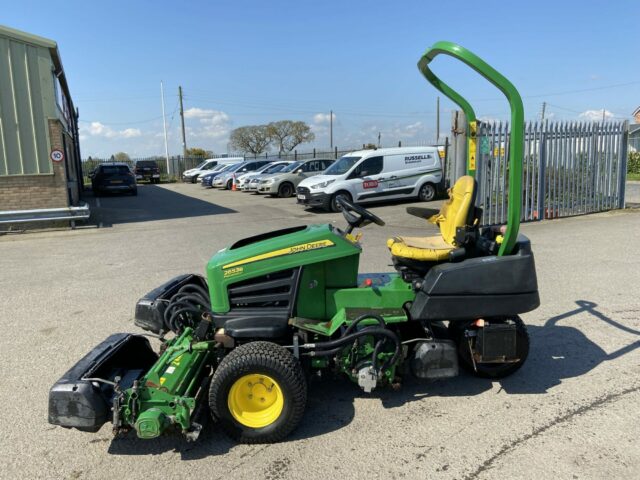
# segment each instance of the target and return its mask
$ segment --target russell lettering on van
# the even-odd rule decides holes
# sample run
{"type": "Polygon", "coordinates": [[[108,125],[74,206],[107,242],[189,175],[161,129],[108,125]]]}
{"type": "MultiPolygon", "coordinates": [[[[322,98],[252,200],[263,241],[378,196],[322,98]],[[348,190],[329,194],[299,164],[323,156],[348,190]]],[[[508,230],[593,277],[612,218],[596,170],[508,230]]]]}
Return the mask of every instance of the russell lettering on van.
{"type": "Polygon", "coordinates": [[[421,163],[422,160],[432,159],[431,155],[413,155],[411,156],[407,156],[404,158],[405,162],[405,164],[417,163],[421,163]]]}

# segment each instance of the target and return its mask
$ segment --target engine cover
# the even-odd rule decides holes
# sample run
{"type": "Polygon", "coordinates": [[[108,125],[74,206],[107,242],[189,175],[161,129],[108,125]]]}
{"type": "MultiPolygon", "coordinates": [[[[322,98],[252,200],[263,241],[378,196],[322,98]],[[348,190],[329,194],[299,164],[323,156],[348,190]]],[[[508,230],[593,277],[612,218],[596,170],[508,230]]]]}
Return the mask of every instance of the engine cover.
{"type": "Polygon", "coordinates": [[[417,343],[411,363],[411,371],[417,378],[434,380],[453,377],[457,376],[459,371],[456,344],[452,340],[440,339],[434,339],[417,343]]]}

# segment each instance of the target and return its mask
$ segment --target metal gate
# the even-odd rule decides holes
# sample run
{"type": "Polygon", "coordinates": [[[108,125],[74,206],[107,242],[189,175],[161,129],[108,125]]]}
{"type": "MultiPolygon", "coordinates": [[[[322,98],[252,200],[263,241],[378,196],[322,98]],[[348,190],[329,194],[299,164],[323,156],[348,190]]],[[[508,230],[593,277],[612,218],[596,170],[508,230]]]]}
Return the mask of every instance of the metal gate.
{"type": "MultiPolygon", "coordinates": [[[[563,217],[609,210],[624,207],[628,129],[628,122],[596,123],[554,122],[531,122],[525,125],[522,186],[522,222],[563,217]]],[[[508,153],[509,123],[495,123],[482,123],[478,129],[478,157],[476,178],[478,182],[477,205],[483,209],[482,225],[492,225],[506,223],[508,195],[508,153]]]]}

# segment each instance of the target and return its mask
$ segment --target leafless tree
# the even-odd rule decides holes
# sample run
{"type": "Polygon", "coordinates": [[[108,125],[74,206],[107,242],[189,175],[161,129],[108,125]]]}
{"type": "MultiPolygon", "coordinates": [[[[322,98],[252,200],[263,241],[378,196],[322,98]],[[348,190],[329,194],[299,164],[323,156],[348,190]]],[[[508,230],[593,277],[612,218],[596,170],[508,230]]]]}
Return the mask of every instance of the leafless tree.
{"type": "Polygon", "coordinates": [[[256,125],[252,126],[245,126],[234,129],[231,133],[229,143],[230,147],[235,150],[256,155],[264,152],[268,149],[271,139],[266,125],[256,125]]]}
{"type": "Polygon", "coordinates": [[[300,121],[282,120],[283,121],[272,122],[267,125],[268,134],[270,138],[278,148],[280,153],[292,151],[296,146],[302,143],[312,142],[316,137],[309,126],[304,122],[300,121]]]}

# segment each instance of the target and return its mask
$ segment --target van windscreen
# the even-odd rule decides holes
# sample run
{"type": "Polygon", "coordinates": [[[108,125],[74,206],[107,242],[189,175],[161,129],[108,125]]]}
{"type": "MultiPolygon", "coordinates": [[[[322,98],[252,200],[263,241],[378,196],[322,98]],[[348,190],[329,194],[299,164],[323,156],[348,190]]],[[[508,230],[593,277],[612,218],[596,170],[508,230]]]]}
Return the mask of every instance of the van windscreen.
{"type": "Polygon", "coordinates": [[[335,162],[330,166],[322,173],[325,175],[340,175],[344,174],[352,168],[353,166],[361,157],[357,156],[342,156],[339,160],[335,162]]]}

